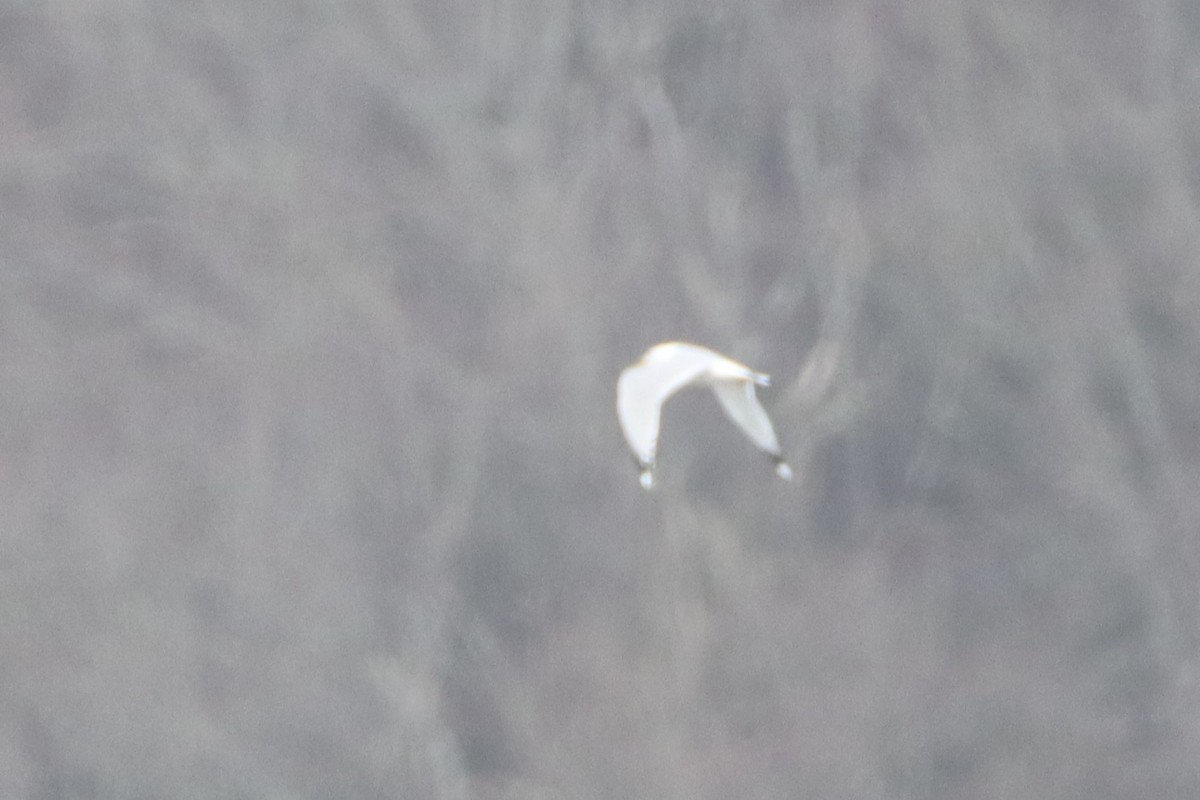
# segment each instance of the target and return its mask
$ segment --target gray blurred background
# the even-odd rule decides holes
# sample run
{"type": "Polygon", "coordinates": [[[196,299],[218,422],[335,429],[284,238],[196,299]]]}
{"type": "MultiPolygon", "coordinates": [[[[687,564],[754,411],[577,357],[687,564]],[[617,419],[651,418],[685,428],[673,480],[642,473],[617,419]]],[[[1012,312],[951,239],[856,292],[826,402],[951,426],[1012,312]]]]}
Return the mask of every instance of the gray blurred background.
{"type": "Polygon", "coordinates": [[[810,0],[676,3],[386,0],[161,3],[7,0],[0,5],[0,797],[51,798],[1198,798],[1200,784],[1200,7],[1190,1],[810,0]],[[775,377],[764,397],[801,477],[787,485],[701,391],[673,399],[664,425],[659,491],[643,494],[612,412],[617,372],[664,338],[704,343],[775,377]],[[826,388],[799,379],[812,352],[836,355],[826,388]]]}

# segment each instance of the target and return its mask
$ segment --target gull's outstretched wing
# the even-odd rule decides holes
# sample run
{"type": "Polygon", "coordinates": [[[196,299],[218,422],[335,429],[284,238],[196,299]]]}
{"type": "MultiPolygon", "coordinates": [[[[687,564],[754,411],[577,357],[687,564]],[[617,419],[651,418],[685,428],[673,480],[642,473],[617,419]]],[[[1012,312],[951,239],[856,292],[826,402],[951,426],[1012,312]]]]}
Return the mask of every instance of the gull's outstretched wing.
{"type": "Polygon", "coordinates": [[[749,381],[726,380],[713,383],[713,389],[722,407],[728,416],[759,448],[772,456],[775,461],[777,474],[782,478],[790,480],[793,474],[783,457],[779,442],[768,415],[757,399],[754,384],[749,381]]]}
{"type": "Polygon", "coordinates": [[[652,467],[655,460],[662,405],[670,396],[708,371],[713,363],[722,357],[701,347],[671,343],[653,348],[637,363],[623,370],[618,380],[617,408],[619,421],[627,442],[643,468],[652,467]]]}

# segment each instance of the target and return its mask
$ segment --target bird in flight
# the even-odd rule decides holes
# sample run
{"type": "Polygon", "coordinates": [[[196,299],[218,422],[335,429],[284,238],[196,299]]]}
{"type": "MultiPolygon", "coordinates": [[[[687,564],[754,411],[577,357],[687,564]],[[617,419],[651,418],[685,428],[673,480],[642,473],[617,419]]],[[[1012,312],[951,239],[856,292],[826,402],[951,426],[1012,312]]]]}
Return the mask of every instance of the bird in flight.
{"type": "Polygon", "coordinates": [[[650,347],[639,361],[620,372],[617,388],[617,412],[621,428],[639,466],[641,486],[647,490],[653,487],[662,405],[680,389],[693,384],[710,386],[728,417],[762,450],[773,458],[777,476],[790,481],[794,474],[785,459],[770,420],[755,394],[755,386],[769,386],[769,377],[699,345],[678,342],[667,342],[650,347]]]}

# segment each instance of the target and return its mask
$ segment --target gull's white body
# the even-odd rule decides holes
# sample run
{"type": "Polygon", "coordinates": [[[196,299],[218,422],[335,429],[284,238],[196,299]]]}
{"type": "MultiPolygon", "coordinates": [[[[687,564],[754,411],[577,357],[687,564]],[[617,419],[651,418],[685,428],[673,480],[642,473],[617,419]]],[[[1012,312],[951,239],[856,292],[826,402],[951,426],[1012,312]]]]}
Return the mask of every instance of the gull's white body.
{"type": "Polygon", "coordinates": [[[773,457],[779,477],[791,480],[792,472],[782,455],[779,443],[769,418],[755,396],[755,385],[769,386],[769,376],[700,346],[678,342],[666,342],[650,348],[639,361],[622,371],[617,386],[617,412],[622,431],[639,464],[641,485],[647,489],[652,487],[662,406],[676,391],[693,384],[711,386],[727,416],[760,448],[773,457]]]}

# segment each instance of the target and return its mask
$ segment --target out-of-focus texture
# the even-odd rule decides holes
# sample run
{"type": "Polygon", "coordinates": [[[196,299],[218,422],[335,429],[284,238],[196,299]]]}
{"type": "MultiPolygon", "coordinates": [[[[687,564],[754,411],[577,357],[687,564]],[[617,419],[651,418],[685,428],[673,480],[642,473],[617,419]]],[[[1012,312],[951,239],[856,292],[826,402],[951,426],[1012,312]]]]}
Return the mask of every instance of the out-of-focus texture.
{"type": "Polygon", "coordinates": [[[1123,2],[522,2],[9,2],[0,5],[0,797],[457,798],[1188,798],[1200,796],[1200,17],[1191,0],[1123,2]],[[614,418],[615,376],[648,345],[669,338],[703,343],[774,376],[763,396],[801,480],[781,483],[705,392],[680,394],[665,417],[660,492],[642,494],[614,418]],[[829,388],[814,394],[797,380],[815,347],[829,388]]]}

